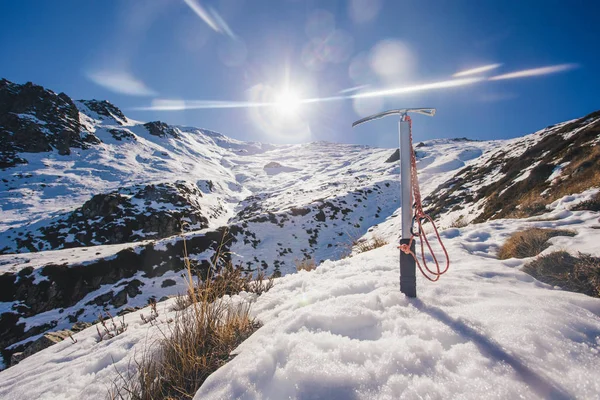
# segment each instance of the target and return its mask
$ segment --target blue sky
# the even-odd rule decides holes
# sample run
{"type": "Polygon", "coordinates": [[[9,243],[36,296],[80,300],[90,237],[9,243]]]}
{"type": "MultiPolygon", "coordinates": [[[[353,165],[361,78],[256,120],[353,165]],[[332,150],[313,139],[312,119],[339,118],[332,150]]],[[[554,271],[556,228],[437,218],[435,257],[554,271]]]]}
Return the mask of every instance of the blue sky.
{"type": "Polygon", "coordinates": [[[338,1],[182,0],[133,0],[77,1],[5,0],[0,3],[0,76],[19,83],[32,81],[77,99],[108,99],[131,117],[144,121],[157,120],[212,129],[238,139],[285,143],[321,140],[389,147],[397,146],[396,123],[390,118],[352,129],[351,123],[364,115],[386,109],[424,106],[438,108],[436,117],[415,116],[415,140],[452,137],[483,139],[516,137],[600,109],[600,56],[598,52],[600,3],[589,1],[475,1],[433,1],[369,0],[338,1]],[[490,66],[488,71],[460,76],[454,74],[482,66],[490,66]],[[384,97],[376,94],[392,89],[402,92],[384,97]],[[237,108],[195,108],[225,106],[237,108]]]}

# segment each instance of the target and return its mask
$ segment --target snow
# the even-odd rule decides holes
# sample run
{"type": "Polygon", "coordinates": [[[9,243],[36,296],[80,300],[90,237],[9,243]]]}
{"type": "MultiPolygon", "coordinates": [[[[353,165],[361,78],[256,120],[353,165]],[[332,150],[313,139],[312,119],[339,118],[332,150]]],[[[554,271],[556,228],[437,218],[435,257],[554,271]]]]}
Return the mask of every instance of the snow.
{"type": "MultiPolygon", "coordinates": [[[[600,300],[545,285],[519,270],[528,260],[497,260],[496,251],[511,233],[527,227],[560,227],[576,230],[576,237],[554,237],[545,253],[557,250],[598,254],[598,213],[568,210],[573,205],[591,198],[599,189],[565,197],[548,206],[551,211],[542,216],[517,220],[500,220],[441,231],[452,261],[450,272],[434,285],[418,277],[418,299],[406,299],[399,291],[397,240],[400,234],[399,163],[384,163],[394,150],[320,142],[297,145],[275,145],[241,142],[201,128],[175,127],[179,139],[154,137],[136,120],[123,121],[97,115],[78,102],[85,127],[104,142],[88,150],[74,149],[70,157],[51,153],[26,154],[29,163],[0,171],[0,232],[41,225],[80,206],[93,195],[131,186],[184,179],[203,190],[199,204],[208,209],[224,208],[209,219],[209,229],[238,222],[262,240],[256,249],[240,240],[230,248],[234,261],[282,260],[281,249],[292,250],[286,257],[300,258],[318,227],[318,245],[310,252],[318,262],[325,260],[315,271],[294,273],[294,265],[287,265],[271,291],[257,298],[243,293],[229,300],[252,302],[252,313],[265,325],[237,349],[235,358],[208,378],[197,394],[196,399],[419,398],[595,398],[600,391],[596,371],[600,361],[600,300]],[[377,237],[389,241],[387,246],[340,260],[352,239],[368,240],[377,237]],[[349,220],[333,219],[317,222],[313,216],[327,201],[351,209],[349,220]],[[261,223],[250,219],[272,215],[286,219],[285,224],[261,223]],[[110,129],[127,130],[133,138],[116,140],[110,129]],[[306,218],[289,213],[295,208],[309,210],[306,218]]],[[[150,314],[148,309],[125,315],[128,331],[112,339],[98,342],[95,327],[73,335],[77,343],[67,340],[38,353],[0,373],[0,398],[101,399],[120,372],[132,371],[134,359],[153,347],[154,341],[168,329],[173,299],[158,304],[160,316],[155,324],[142,324],[140,314],[150,314]]],[[[447,140],[426,141],[416,149],[421,191],[424,199],[463,168],[485,165],[496,157],[517,157],[568,121],[518,139],[482,142],[447,140]]],[[[156,250],[165,250],[178,238],[172,237],[159,240],[18,254],[0,255],[0,274],[33,266],[34,283],[46,279],[37,270],[47,264],[87,264],[112,257],[127,247],[138,253],[150,242],[156,250]]],[[[84,308],[80,320],[94,320],[103,307],[85,304],[125,281],[101,287],[70,308],[52,310],[19,320],[29,328],[57,320],[56,330],[71,326],[64,317],[84,308]]],[[[143,283],[143,294],[129,299],[127,307],[144,306],[149,295],[156,298],[185,291],[185,279],[172,270],[157,278],[135,277],[143,283]],[[176,281],[175,286],[161,287],[167,278],[176,281]]],[[[439,226],[447,228],[456,217],[474,218],[485,199],[440,217],[439,226]]],[[[500,165],[482,178],[465,186],[473,192],[502,178],[500,165]]],[[[22,304],[0,302],[0,314],[22,304]]],[[[531,166],[512,182],[525,179],[535,165],[531,166]]],[[[199,260],[212,256],[207,252],[191,256],[199,260]]],[[[169,208],[168,204],[151,202],[153,208],[169,208]]],[[[206,231],[195,231],[187,236],[201,235],[206,231]]],[[[551,179],[561,175],[558,167],[551,179]]]]}
{"type": "MultiPolygon", "coordinates": [[[[580,196],[570,196],[553,204],[554,210],[540,217],[518,220],[501,220],[445,230],[442,234],[451,256],[451,270],[437,283],[431,283],[418,276],[418,299],[408,299],[398,291],[398,249],[392,244],[339,261],[325,261],[315,271],[290,274],[276,280],[275,288],[257,298],[243,294],[233,297],[231,301],[251,301],[253,313],[264,325],[235,350],[236,357],[209,377],[196,394],[196,399],[247,399],[366,398],[389,399],[437,398],[492,399],[516,398],[541,399],[595,398],[600,391],[597,368],[600,363],[600,299],[561,290],[538,281],[519,270],[529,259],[497,260],[494,255],[497,249],[510,234],[526,227],[567,227],[577,232],[577,236],[553,238],[548,251],[567,249],[572,252],[585,251],[600,256],[593,232],[598,223],[598,213],[568,211],[566,207],[594,194],[590,191],[580,196]]],[[[173,300],[159,303],[159,320],[157,325],[142,324],[139,313],[149,314],[148,309],[125,315],[128,331],[110,340],[98,342],[94,326],[75,335],[76,344],[67,340],[44,350],[0,373],[0,398],[83,399],[102,398],[119,372],[126,373],[133,363],[167,328],[173,300]]]]}
{"type": "Polygon", "coordinates": [[[555,167],[554,168],[551,174],[547,179],[547,181],[554,183],[560,176],[562,174],[562,170],[568,165],[570,164],[570,161],[559,164],[555,167]]]}

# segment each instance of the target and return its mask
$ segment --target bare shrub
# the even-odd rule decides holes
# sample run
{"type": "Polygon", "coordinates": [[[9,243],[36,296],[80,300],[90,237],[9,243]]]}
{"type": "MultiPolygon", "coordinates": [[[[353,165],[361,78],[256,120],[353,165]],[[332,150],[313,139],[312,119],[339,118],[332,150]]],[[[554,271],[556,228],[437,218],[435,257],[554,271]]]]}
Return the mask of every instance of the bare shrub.
{"type": "Polygon", "coordinates": [[[148,316],[144,316],[144,314],[140,312],[140,317],[144,324],[147,323],[151,323],[157,319],[159,315],[157,309],[157,304],[156,300],[152,299],[149,303],[150,309],[150,315],[148,316]]]}
{"type": "Polygon", "coordinates": [[[315,270],[317,266],[314,259],[312,257],[310,258],[306,258],[302,260],[297,260],[295,261],[296,269],[298,272],[303,270],[306,271],[311,271],[315,270]]]}
{"type": "Polygon", "coordinates": [[[556,286],[559,286],[565,290],[577,292],[596,297],[600,297],[600,258],[581,253],[576,257],[564,251],[557,251],[537,258],[524,266],[522,270],[540,281],[556,286]]]}
{"type": "Polygon", "coordinates": [[[536,256],[544,250],[549,247],[548,240],[553,237],[558,236],[575,236],[576,232],[569,230],[548,229],[536,228],[529,228],[515,233],[509,237],[499,250],[498,255],[498,259],[519,258],[523,258],[536,256]]]}
{"type": "Polygon", "coordinates": [[[99,338],[99,341],[106,339],[114,338],[127,330],[128,325],[124,321],[124,315],[120,321],[115,322],[114,318],[108,311],[106,316],[99,314],[99,321],[96,327],[99,338]]]}

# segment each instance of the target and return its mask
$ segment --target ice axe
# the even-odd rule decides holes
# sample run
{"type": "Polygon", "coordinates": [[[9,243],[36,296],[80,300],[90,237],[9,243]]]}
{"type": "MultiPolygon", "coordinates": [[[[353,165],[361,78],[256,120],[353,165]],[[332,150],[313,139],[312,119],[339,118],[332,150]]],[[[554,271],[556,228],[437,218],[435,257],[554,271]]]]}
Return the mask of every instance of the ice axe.
{"type": "Polygon", "coordinates": [[[406,109],[398,109],[386,111],[363,118],[353,123],[352,127],[391,115],[399,115],[400,119],[398,124],[399,136],[400,169],[401,183],[402,225],[402,233],[400,245],[409,246],[412,255],[404,251],[400,251],[400,291],[409,297],[416,297],[416,267],[415,246],[412,229],[413,222],[412,197],[411,156],[412,149],[411,140],[410,121],[408,117],[408,113],[417,113],[429,116],[434,116],[436,111],[434,108],[408,108],[406,109]]]}

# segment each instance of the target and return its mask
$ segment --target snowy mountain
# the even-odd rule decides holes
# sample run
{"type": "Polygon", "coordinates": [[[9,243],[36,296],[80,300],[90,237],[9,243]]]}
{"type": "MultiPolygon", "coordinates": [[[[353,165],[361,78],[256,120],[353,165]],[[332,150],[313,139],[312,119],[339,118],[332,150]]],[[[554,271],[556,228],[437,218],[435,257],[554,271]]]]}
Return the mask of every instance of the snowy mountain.
{"type": "MultiPolygon", "coordinates": [[[[527,374],[535,376],[545,361],[557,366],[549,379],[563,384],[564,392],[583,397],[600,389],[589,378],[590,365],[599,360],[600,305],[596,299],[554,290],[517,270],[524,262],[494,260],[495,251],[508,234],[524,226],[570,226],[579,231],[574,238],[554,238],[552,244],[594,253],[593,236],[598,213],[568,210],[571,205],[592,197],[600,186],[600,113],[550,127],[525,137],[503,141],[437,140],[416,143],[417,168],[427,211],[436,217],[451,248],[452,277],[437,286],[426,286],[420,303],[410,302],[397,293],[397,243],[400,234],[398,156],[393,150],[320,142],[298,145],[276,145],[242,142],[205,129],[133,121],[108,101],[77,101],[32,84],[18,85],[2,79],[0,89],[0,346],[7,366],[11,356],[47,332],[71,328],[74,323],[94,321],[103,310],[116,315],[186,290],[182,276],[184,240],[196,269],[206,270],[218,246],[235,265],[280,277],[273,290],[257,299],[253,312],[266,325],[240,348],[240,356],[208,380],[198,396],[212,398],[235,398],[248,384],[265,398],[322,398],[331,387],[338,398],[392,397],[399,386],[413,397],[424,394],[427,379],[445,370],[448,393],[464,393],[470,370],[474,381],[502,387],[498,397],[541,397],[539,390],[513,384],[515,361],[500,351],[525,353],[527,374]],[[534,335],[537,324],[525,320],[537,312],[534,322],[556,317],[559,324],[578,326],[530,347],[517,335],[534,335]],[[558,375],[558,362],[536,355],[560,342],[559,360],[584,360],[568,372],[580,376],[580,387],[558,375]],[[324,348],[333,352],[321,371],[341,371],[319,387],[315,382],[319,370],[311,370],[324,348]],[[352,257],[354,244],[378,237],[391,244],[381,249],[352,257]],[[243,364],[265,350],[264,368],[284,375],[257,376],[243,364]],[[296,263],[309,258],[323,264],[313,273],[296,273],[296,263]],[[304,340],[310,346],[305,367],[297,357],[304,340]],[[347,364],[371,365],[365,375],[347,364]],[[437,348],[454,352],[446,358],[435,357],[437,348]],[[298,376],[296,389],[282,382],[292,376],[298,376]],[[486,349],[498,358],[490,361],[477,352],[486,349]],[[406,342],[389,347],[388,341],[406,336],[406,342]],[[475,373],[488,363],[494,374],[475,373]],[[556,303],[556,315],[543,305],[550,301],[556,303]],[[461,365],[457,360],[473,356],[477,361],[461,365]],[[488,334],[496,338],[491,345],[479,338],[488,334]],[[369,356],[348,360],[354,351],[369,356]],[[358,378],[351,384],[344,379],[351,374],[358,378]],[[396,349],[384,360],[384,349],[396,349]],[[475,310],[468,306],[475,300],[480,304],[475,310]],[[416,317],[412,325],[402,319],[416,317]],[[407,380],[406,374],[424,378],[407,380]],[[292,360],[281,366],[275,360],[292,360]],[[490,318],[493,310],[503,317],[490,318]],[[523,330],[506,331],[525,324],[523,330]]],[[[91,329],[80,332],[71,365],[83,365],[92,377],[79,380],[72,397],[99,397],[98,379],[112,376],[111,357],[122,368],[127,362],[124,344],[94,346],[91,329]]],[[[0,397],[64,396],[64,387],[53,392],[48,386],[26,389],[16,387],[18,374],[42,374],[52,383],[58,379],[50,370],[71,348],[66,341],[34,355],[0,374],[0,397]]],[[[135,312],[126,315],[131,327],[125,335],[130,346],[141,346],[148,329],[135,312]]],[[[488,391],[485,385],[474,387],[472,399],[488,391]]],[[[170,301],[158,303],[166,310],[170,301]]]]}

